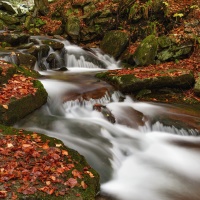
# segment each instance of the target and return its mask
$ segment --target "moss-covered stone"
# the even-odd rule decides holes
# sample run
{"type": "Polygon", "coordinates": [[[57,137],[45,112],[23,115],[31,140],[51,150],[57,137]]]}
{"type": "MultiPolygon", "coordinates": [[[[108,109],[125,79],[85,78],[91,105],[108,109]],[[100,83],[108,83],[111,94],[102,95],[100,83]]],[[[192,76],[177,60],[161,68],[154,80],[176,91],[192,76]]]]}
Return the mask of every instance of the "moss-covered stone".
{"type": "Polygon", "coordinates": [[[1,71],[0,76],[0,84],[6,83],[13,75],[14,74],[17,72],[17,69],[15,65],[9,63],[1,62],[0,63],[0,73],[1,71]]]}
{"type": "Polygon", "coordinates": [[[17,60],[17,64],[20,65],[24,65],[28,66],[32,69],[33,69],[37,60],[36,57],[30,54],[18,53],[16,53],[17,60]]]}
{"type": "Polygon", "coordinates": [[[13,124],[24,117],[43,105],[47,100],[47,93],[43,86],[39,81],[35,80],[34,82],[34,86],[37,90],[35,94],[29,94],[23,98],[17,99],[14,98],[10,99],[10,101],[8,105],[8,109],[0,105],[0,123],[2,124],[9,125],[13,124]]]}
{"type": "MultiPolygon", "coordinates": [[[[68,153],[68,155],[62,156],[61,162],[66,166],[71,164],[71,168],[67,171],[63,171],[60,177],[54,177],[61,181],[53,181],[50,177],[51,183],[51,187],[56,191],[51,194],[44,192],[40,191],[39,188],[48,187],[46,183],[39,178],[35,181],[29,183],[29,187],[33,187],[38,189],[32,194],[24,194],[19,192],[18,189],[24,185],[24,181],[21,181],[20,177],[15,179],[15,184],[10,184],[9,190],[5,199],[10,200],[13,193],[20,199],[27,200],[94,200],[96,195],[99,190],[99,176],[97,172],[89,166],[84,157],[76,151],[65,146],[62,141],[39,133],[35,133],[31,132],[0,125],[0,139],[4,139],[4,136],[14,136],[13,139],[17,139],[19,138],[29,142],[29,144],[35,144],[39,141],[38,145],[38,149],[41,157],[48,153],[49,148],[56,149],[57,153],[63,151],[68,153]],[[81,175],[83,177],[76,178],[77,182],[76,186],[71,188],[63,183],[67,181],[71,178],[75,178],[72,172],[73,170],[77,170],[81,175]],[[49,147],[46,151],[45,148],[41,148],[39,144],[47,144],[47,142],[49,147]],[[85,189],[83,183],[87,185],[85,189]],[[33,185],[36,181],[37,185],[33,185]],[[63,191],[65,195],[62,195],[63,191]]],[[[42,165],[42,161],[44,166],[49,166],[45,163],[49,160],[43,160],[38,163],[35,161],[39,158],[35,158],[32,162],[33,168],[35,163],[35,170],[39,164],[42,165]]],[[[53,170],[57,169],[61,166],[53,166],[49,173],[53,174],[53,170]]],[[[12,155],[13,154],[9,154],[10,158],[7,154],[8,159],[12,160],[12,155]]],[[[7,180],[7,184],[13,182],[12,178],[11,180],[7,180]]],[[[14,157],[13,159],[17,160],[18,158],[14,157]]],[[[2,159],[1,162],[5,162],[2,159]]],[[[2,184],[1,188],[2,190],[3,186],[2,184]]],[[[31,162],[30,160],[26,162],[31,162]]],[[[13,143],[17,141],[13,141],[13,143]]]]}
{"type": "MultiPolygon", "coordinates": [[[[193,73],[187,70],[177,69],[178,70],[174,69],[169,73],[180,72],[180,74],[175,76],[171,76],[166,74],[167,73],[161,71],[159,76],[152,77],[148,78],[139,78],[132,74],[118,75],[112,72],[112,71],[100,73],[97,74],[96,77],[101,79],[107,81],[114,86],[119,90],[125,93],[134,93],[141,90],[148,89],[165,88],[163,87],[179,88],[183,89],[190,88],[193,86],[194,82],[194,77],[193,73]]],[[[156,71],[155,74],[160,72],[156,71]]]]}
{"type": "Polygon", "coordinates": [[[153,35],[149,35],[143,40],[136,50],[133,56],[134,60],[137,65],[141,65],[142,66],[152,64],[155,62],[155,58],[157,53],[158,46],[157,42],[157,38],[153,35]]]}
{"type": "Polygon", "coordinates": [[[80,22],[79,18],[78,18],[74,16],[70,17],[67,20],[67,22],[65,28],[66,33],[74,40],[78,40],[80,37],[80,31],[81,27],[80,26],[80,22]]]}
{"type": "Polygon", "coordinates": [[[6,42],[13,46],[17,46],[21,44],[28,43],[28,41],[30,37],[28,34],[22,34],[24,33],[19,34],[15,34],[15,33],[8,34],[0,33],[0,42],[6,42]]]}
{"type": "Polygon", "coordinates": [[[19,19],[13,16],[8,14],[8,13],[1,11],[0,12],[0,19],[8,25],[15,24],[19,24],[20,23],[19,19]]]}
{"type": "Polygon", "coordinates": [[[162,36],[158,38],[158,43],[161,48],[163,48],[170,47],[172,43],[171,39],[169,37],[165,36],[162,36]]]}
{"type": "Polygon", "coordinates": [[[106,33],[100,45],[100,48],[106,53],[111,55],[115,58],[118,58],[122,53],[124,51],[128,44],[129,38],[129,34],[121,31],[119,30],[115,31],[110,31],[106,33]]]}
{"type": "Polygon", "coordinates": [[[61,50],[64,46],[64,44],[63,43],[52,40],[42,40],[42,43],[46,45],[48,45],[54,49],[52,50],[61,50]]]}

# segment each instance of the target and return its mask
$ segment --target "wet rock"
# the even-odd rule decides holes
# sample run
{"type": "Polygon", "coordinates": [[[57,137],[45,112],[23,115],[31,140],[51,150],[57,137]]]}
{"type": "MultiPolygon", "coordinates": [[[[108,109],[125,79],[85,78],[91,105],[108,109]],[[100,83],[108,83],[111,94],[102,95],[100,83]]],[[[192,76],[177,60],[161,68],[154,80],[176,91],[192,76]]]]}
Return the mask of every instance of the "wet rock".
{"type": "Polygon", "coordinates": [[[27,34],[22,34],[24,33],[18,34],[11,33],[9,34],[0,33],[0,42],[6,42],[10,44],[12,46],[18,46],[25,43],[29,43],[28,42],[30,36],[27,34]]]}
{"type": "Polygon", "coordinates": [[[61,50],[64,46],[65,45],[61,42],[59,42],[52,40],[42,40],[42,43],[51,46],[49,47],[53,47],[51,48],[56,51],[57,50],[61,50]]]}
{"type": "Polygon", "coordinates": [[[133,56],[134,60],[136,64],[142,66],[151,64],[155,63],[155,59],[157,52],[158,46],[156,37],[153,35],[149,35],[142,41],[136,50],[133,56]]]}
{"type": "Polygon", "coordinates": [[[33,42],[29,42],[31,43],[23,44],[17,47],[19,49],[27,49],[31,48],[34,44],[33,42]]]}
{"type": "Polygon", "coordinates": [[[118,58],[122,53],[124,51],[128,44],[129,38],[129,34],[121,31],[110,31],[106,33],[100,45],[100,48],[107,54],[111,55],[115,58],[118,58]]]}
{"type": "Polygon", "coordinates": [[[114,121],[116,121],[114,116],[109,109],[105,106],[101,104],[94,104],[93,106],[93,110],[97,110],[97,111],[102,113],[103,115],[109,122],[114,123],[116,122],[114,121]]]}
{"type": "Polygon", "coordinates": [[[47,58],[46,60],[49,65],[50,70],[51,69],[60,68],[62,65],[63,67],[63,64],[61,58],[59,57],[58,56],[56,53],[51,53],[47,58]]]}
{"type": "MultiPolygon", "coordinates": [[[[42,57],[46,57],[48,54],[50,50],[50,49],[49,45],[41,45],[39,48],[39,57],[41,58],[42,57]]],[[[57,46],[57,48],[58,48],[58,47],[57,46]]]]}
{"type": "Polygon", "coordinates": [[[16,53],[17,60],[17,64],[20,65],[22,65],[30,67],[32,69],[33,69],[37,60],[36,57],[30,54],[18,53],[16,53]]]}

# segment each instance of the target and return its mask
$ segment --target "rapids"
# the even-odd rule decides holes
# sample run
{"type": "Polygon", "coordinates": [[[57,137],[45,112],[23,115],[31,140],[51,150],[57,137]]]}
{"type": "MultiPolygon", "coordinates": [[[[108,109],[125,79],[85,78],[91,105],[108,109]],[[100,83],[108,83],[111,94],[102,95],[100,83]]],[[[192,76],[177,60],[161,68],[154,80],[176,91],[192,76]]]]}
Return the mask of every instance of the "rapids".
{"type": "MultiPolygon", "coordinates": [[[[81,154],[85,156],[89,164],[98,171],[101,177],[101,194],[113,197],[120,200],[200,200],[200,141],[199,134],[200,114],[190,107],[141,102],[136,101],[129,95],[124,95],[106,83],[98,80],[94,77],[95,73],[103,70],[119,68],[121,64],[107,55],[102,54],[99,49],[85,50],[62,40],[65,45],[64,49],[57,54],[64,62],[61,67],[67,67],[69,71],[62,71],[50,70],[47,65],[47,71],[39,71],[43,75],[40,80],[48,92],[49,96],[48,101],[44,106],[28,116],[15,125],[16,127],[39,132],[55,137],[61,140],[68,146],[76,150],[81,154]],[[111,112],[115,119],[115,123],[111,123],[103,113],[99,112],[92,107],[97,104],[102,104],[111,112]]],[[[35,69],[40,69],[36,64],[35,69]]],[[[39,59],[37,63],[41,63],[39,59]]]]}

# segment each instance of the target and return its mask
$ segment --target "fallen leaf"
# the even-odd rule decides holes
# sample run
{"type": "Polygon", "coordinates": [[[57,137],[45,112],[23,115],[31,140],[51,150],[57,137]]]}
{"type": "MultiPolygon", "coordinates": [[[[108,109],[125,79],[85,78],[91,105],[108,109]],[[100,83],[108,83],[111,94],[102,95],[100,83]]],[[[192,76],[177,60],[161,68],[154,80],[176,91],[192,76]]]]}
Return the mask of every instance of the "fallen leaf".
{"type": "Polygon", "coordinates": [[[1,105],[6,109],[8,109],[8,105],[1,105]]]}

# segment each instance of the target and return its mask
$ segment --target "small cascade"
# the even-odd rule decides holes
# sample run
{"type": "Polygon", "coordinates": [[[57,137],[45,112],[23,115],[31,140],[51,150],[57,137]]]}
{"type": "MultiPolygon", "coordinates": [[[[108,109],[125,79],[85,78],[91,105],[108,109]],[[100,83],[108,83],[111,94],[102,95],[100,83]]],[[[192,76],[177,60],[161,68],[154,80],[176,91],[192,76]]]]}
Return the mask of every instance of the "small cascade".
{"type": "MultiPolygon", "coordinates": [[[[98,81],[93,75],[98,71],[108,69],[115,69],[119,67],[119,63],[107,55],[101,53],[99,49],[88,50],[72,45],[66,41],[59,41],[64,43],[64,49],[55,52],[51,49],[47,57],[39,57],[38,64],[42,58],[46,66],[47,70],[41,73],[45,75],[41,81],[49,94],[48,103],[25,118],[15,125],[16,127],[34,131],[37,131],[62,140],[64,144],[78,151],[85,156],[90,165],[99,172],[101,179],[101,192],[112,196],[117,199],[122,200],[200,200],[200,174],[199,170],[200,156],[200,140],[199,138],[200,130],[199,126],[200,118],[199,114],[194,115],[186,112],[184,108],[175,109],[175,106],[134,101],[132,97],[127,95],[125,96],[103,81],[98,81]],[[65,72],[50,70],[47,59],[50,54],[54,54],[56,58],[60,61],[60,65],[69,69],[65,72]],[[76,68],[83,69],[78,72],[74,70],[76,68]]],[[[5,59],[9,59],[6,54],[5,59]]],[[[37,38],[40,40],[44,38],[37,38]]]]}

